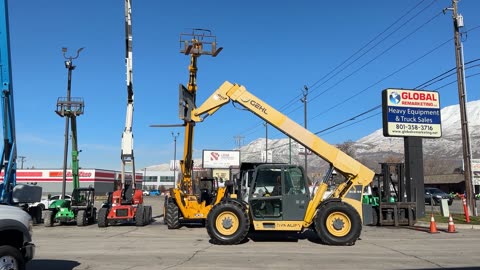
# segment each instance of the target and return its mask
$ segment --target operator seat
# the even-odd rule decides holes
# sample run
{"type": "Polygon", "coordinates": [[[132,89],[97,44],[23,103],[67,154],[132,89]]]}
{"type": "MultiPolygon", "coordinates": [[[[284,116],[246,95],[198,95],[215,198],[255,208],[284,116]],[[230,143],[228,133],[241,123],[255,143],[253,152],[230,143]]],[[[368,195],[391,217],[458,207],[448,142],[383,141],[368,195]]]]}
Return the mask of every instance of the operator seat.
{"type": "Polygon", "coordinates": [[[125,185],[122,196],[122,204],[131,204],[133,200],[134,190],[131,184],[125,184],[125,185]]]}
{"type": "Polygon", "coordinates": [[[201,189],[200,196],[200,202],[201,202],[205,201],[205,205],[210,205],[211,203],[211,198],[212,200],[210,192],[208,189],[201,189]]]}

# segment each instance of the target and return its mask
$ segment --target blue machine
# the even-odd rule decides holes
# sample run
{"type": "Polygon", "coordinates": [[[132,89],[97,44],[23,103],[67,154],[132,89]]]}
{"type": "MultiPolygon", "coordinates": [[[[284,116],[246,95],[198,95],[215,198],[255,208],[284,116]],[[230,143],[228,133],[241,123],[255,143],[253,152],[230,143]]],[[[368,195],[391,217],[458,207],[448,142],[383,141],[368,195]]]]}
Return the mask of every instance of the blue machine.
{"type": "Polygon", "coordinates": [[[1,95],[1,105],[4,143],[0,165],[0,172],[3,172],[3,183],[0,183],[0,204],[16,205],[21,207],[33,217],[35,222],[41,222],[41,208],[29,204],[41,201],[42,189],[40,186],[25,185],[17,185],[16,180],[16,161],[17,157],[16,146],[15,119],[14,110],[14,101],[12,80],[10,48],[8,6],[6,0],[1,0],[0,7],[0,77],[2,90],[1,95]]]}
{"type": "Polygon", "coordinates": [[[14,104],[13,88],[12,83],[11,62],[10,49],[9,30],[8,9],[7,0],[2,0],[0,7],[0,60],[2,96],[1,103],[3,126],[3,134],[4,144],[2,154],[2,159],[0,165],[0,172],[4,172],[3,184],[0,184],[0,203],[5,204],[13,204],[13,189],[16,185],[16,142],[15,127],[14,104]]]}

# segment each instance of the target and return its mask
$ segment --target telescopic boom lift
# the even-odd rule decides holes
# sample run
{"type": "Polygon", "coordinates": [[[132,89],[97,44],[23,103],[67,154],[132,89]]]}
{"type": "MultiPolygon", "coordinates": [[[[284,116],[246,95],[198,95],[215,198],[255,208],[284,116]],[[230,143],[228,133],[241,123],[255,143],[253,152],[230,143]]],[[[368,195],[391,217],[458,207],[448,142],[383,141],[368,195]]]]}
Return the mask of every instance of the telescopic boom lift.
{"type": "Polygon", "coordinates": [[[2,95],[1,105],[3,125],[3,147],[0,168],[0,172],[3,172],[3,183],[0,183],[0,204],[4,204],[21,206],[24,210],[28,211],[33,218],[38,223],[41,219],[41,208],[31,206],[28,204],[41,201],[42,188],[40,186],[24,185],[17,185],[16,181],[17,165],[17,153],[15,121],[14,106],[14,99],[12,78],[11,59],[9,31],[9,21],[7,0],[0,1],[0,77],[2,90],[1,97],[2,95]]]}
{"type": "Polygon", "coordinates": [[[132,39],[131,0],[125,0],[125,15],[126,55],[125,59],[126,67],[127,103],[125,127],[122,135],[121,148],[121,159],[122,163],[121,180],[121,186],[117,188],[109,197],[107,205],[99,210],[98,223],[98,227],[105,227],[112,223],[118,223],[133,222],[138,226],[143,226],[149,224],[152,218],[152,210],[151,206],[143,206],[143,195],[142,190],[136,188],[136,181],[135,164],[133,144],[133,122],[134,102],[132,52],[132,39]]]}

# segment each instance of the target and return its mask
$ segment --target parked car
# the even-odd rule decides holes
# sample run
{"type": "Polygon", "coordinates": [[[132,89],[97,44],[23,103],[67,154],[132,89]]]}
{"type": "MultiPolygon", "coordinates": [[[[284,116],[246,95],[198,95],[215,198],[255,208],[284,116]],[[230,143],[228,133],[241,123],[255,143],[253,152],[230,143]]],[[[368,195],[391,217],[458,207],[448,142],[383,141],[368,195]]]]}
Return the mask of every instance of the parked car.
{"type": "Polygon", "coordinates": [[[161,194],[159,190],[150,190],[149,193],[150,196],[159,196],[161,194]]]}
{"type": "MultiPolygon", "coordinates": [[[[42,210],[48,209],[50,205],[53,201],[58,200],[62,198],[61,194],[59,195],[54,195],[49,197],[51,198],[42,198],[42,199],[39,203],[35,203],[42,208],[42,210]]],[[[71,201],[71,195],[66,194],[65,196],[65,200],[71,201]]]]}
{"type": "Polygon", "coordinates": [[[144,196],[149,196],[150,194],[150,192],[146,190],[144,190],[143,193],[144,196]]]}
{"type": "Polygon", "coordinates": [[[438,205],[440,204],[442,199],[446,199],[448,203],[448,205],[452,205],[453,201],[453,199],[450,195],[443,191],[437,188],[425,188],[425,203],[431,205],[438,205]]]}

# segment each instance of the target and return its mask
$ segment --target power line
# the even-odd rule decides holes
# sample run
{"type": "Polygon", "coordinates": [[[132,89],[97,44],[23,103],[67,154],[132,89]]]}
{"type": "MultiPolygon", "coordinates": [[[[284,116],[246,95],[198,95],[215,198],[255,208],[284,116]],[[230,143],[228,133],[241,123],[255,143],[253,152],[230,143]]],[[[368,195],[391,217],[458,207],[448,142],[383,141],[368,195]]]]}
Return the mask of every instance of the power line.
{"type": "Polygon", "coordinates": [[[316,95],[311,99],[312,101],[316,99],[322,95],[323,94],[332,89],[364,68],[376,60],[396,46],[405,40],[425,26],[432,21],[437,17],[443,13],[441,11],[434,16],[428,20],[428,21],[417,28],[412,32],[407,35],[386,49],[369,61],[338,81],[333,85],[316,95]]]}
{"type": "MultiPolygon", "coordinates": [[[[348,98],[311,118],[313,119],[323,114],[357,96],[374,86],[401,71],[419,60],[423,58],[452,40],[453,39],[449,39],[449,40],[441,44],[425,54],[413,61],[394,72],[388,75],[380,80],[374,84],[366,88],[354,95],[348,98]]],[[[377,59],[386,52],[400,43],[423,27],[425,25],[430,22],[442,13],[438,13],[421,26],[416,29],[394,44],[373,59],[368,62],[359,69],[356,70],[357,73],[359,70],[372,62],[377,59]]],[[[259,123],[256,127],[252,127],[247,135],[254,134],[256,130],[260,129],[262,121],[259,121],[259,123]]],[[[283,108],[290,106],[300,95],[298,95],[282,107],[283,108]]],[[[352,58],[355,54],[353,55],[339,65],[334,70],[341,66],[345,62],[352,58]]],[[[296,111],[302,107],[301,104],[289,112],[296,111]]],[[[335,86],[352,75],[354,75],[350,74],[335,85],[335,86]]],[[[470,32],[480,27],[479,25],[469,30],[470,32]]],[[[417,5],[406,13],[408,14],[419,5],[417,5]]],[[[395,23],[388,27],[387,29],[391,28],[396,22],[400,20],[399,18],[395,23]]],[[[427,8],[423,8],[418,14],[424,11],[427,8]]],[[[405,22],[403,25],[395,30],[396,31],[406,24],[405,22]]],[[[325,92],[325,91],[318,95],[313,98],[314,99],[325,92]]],[[[362,51],[363,47],[359,50],[355,53],[362,51]]],[[[364,47],[371,43],[372,42],[368,42],[364,47]]],[[[377,37],[384,33],[386,30],[381,33],[377,37]]],[[[432,3],[427,7],[429,7],[434,3],[432,3]]],[[[317,84],[320,80],[313,85],[317,84]]],[[[387,38],[385,38],[381,41],[383,41],[387,38]]],[[[327,91],[331,89],[331,86],[327,91]]],[[[333,71],[329,73],[330,75],[333,71]]],[[[431,79],[435,80],[436,78],[431,79]]],[[[428,86],[432,84],[428,84],[428,86]]]]}
{"type": "Polygon", "coordinates": [[[434,0],[431,4],[421,10],[385,37],[355,59],[345,67],[318,86],[314,87],[317,84],[322,80],[331,74],[340,67],[347,62],[354,56],[359,53],[374,41],[386,32],[405,17],[422,3],[425,1],[422,1],[416,5],[399,18],[393,23],[389,26],[386,29],[376,36],[365,45],[336,67],[334,69],[312,85],[313,90],[316,89],[327,82],[334,77],[344,70],[349,66],[356,62],[362,57],[376,47],[395,33],[408,23],[415,18],[417,18],[419,14],[423,12],[432,5],[436,1],[434,0]]]}
{"type": "MultiPolygon", "coordinates": [[[[311,90],[317,89],[324,84],[344,70],[348,65],[332,76],[321,84],[317,86],[316,85],[333,73],[341,67],[356,55],[363,51],[366,48],[381,36],[393,27],[404,18],[427,0],[423,0],[410,9],[377,35],[341,63],[310,86],[308,87],[313,89],[311,90]]],[[[358,61],[362,57],[380,44],[408,23],[417,17],[428,8],[434,4],[437,0],[433,0],[429,5],[425,7],[414,15],[384,38],[378,42],[372,47],[362,54],[349,64],[350,65],[358,61]]],[[[282,110],[289,107],[295,103],[301,96],[301,94],[297,95],[279,109],[282,110]]],[[[301,108],[303,106],[298,106],[288,111],[287,114],[289,114],[301,108]]]]}
{"type": "MultiPolygon", "coordinates": [[[[357,115],[339,123],[331,126],[315,133],[317,135],[331,129],[341,125],[347,122],[354,120],[359,117],[377,109],[381,107],[381,105],[378,105],[374,107],[357,115]]],[[[335,131],[339,130],[357,123],[368,119],[379,114],[376,114],[371,116],[355,122],[349,125],[333,130],[335,131]]],[[[436,87],[437,90],[445,87],[456,82],[456,80],[453,81],[448,83],[437,88],[436,87]]],[[[457,68],[454,68],[447,71],[433,78],[437,78],[445,74],[451,72],[449,71],[454,70],[457,68]]],[[[465,65],[480,61],[480,58],[465,63],[465,65]]],[[[480,75],[480,72],[465,77],[468,78],[473,77],[479,75],[480,75]]],[[[465,68],[468,69],[475,67],[480,66],[480,65],[476,65],[465,68]]],[[[428,82],[432,82],[432,78],[426,82],[420,85],[423,85],[428,82]]],[[[429,85],[433,84],[439,81],[441,80],[439,80],[429,84],[429,85]]],[[[333,132],[334,131],[330,132],[325,134],[329,134],[333,132]]],[[[451,76],[452,75],[448,75],[447,77],[451,76]]],[[[416,89],[419,87],[415,88],[416,89]]]]}
{"type": "Polygon", "coordinates": [[[393,72],[384,77],[373,84],[367,87],[336,104],[323,111],[319,113],[310,119],[313,119],[343,104],[366,91],[382,82],[417,62],[435,51],[441,47],[445,45],[452,40],[454,39],[450,37],[450,39],[442,43],[418,58],[405,65],[393,72]]]}
{"type": "Polygon", "coordinates": [[[324,134],[325,135],[327,135],[333,133],[337,131],[348,127],[359,123],[369,119],[382,113],[380,112],[378,113],[377,113],[373,115],[367,117],[354,122],[348,125],[341,127],[338,128],[324,134]]]}
{"type": "MultiPolygon", "coordinates": [[[[378,105],[374,107],[358,114],[348,119],[324,129],[319,131],[315,133],[317,135],[324,132],[356,119],[359,117],[364,115],[377,109],[381,107],[381,105],[378,105]]],[[[437,76],[419,85],[424,85],[429,82],[432,82],[426,86],[439,82],[445,78],[443,78],[434,82],[431,81],[434,80],[432,79],[438,78],[456,69],[456,67],[445,72],[444,72],[437,76]]],[[[355,122],[343,127],[338,128],[330,132],[324,134],[329,134],[339,130],[369,119],[381,113],[377,113],[377,114],[361,119],[355,122]]],[[[453,81],[446,84],[436,88],[437,90],[443,88],[456,82],[456,80],[453,81]]],[[[479,59],[472,60],[465,63],[465,65],[471,64],[480,61],[480,57],[479,59]]],[[[465,77],[468,78],[473,77],[479,75],[480,75],[480,72],[465,77]]],[[[478,64],[465,68],[468,69],[475,67],[480,66],[480,64],[478,64]]],[[[420,87],[417,87],[413,89],[417,89],[420,87]]],[[[451,76],[452,75],[448,75],[447,77],[451,76]]]]}
{"type": "MultiPolygon", "coordinates": [[[[387,52],[418,31],[436,18],[444,12],[439,12],[413,31],[408,34],[392,45],[375,57],[366,63],[338,81],[333,85],[313,97],[310,101],[312,101],[316,99],[339,84],[355,74],[379,58],[387,52]]],[[[412,11],[420,5],[424,1],[422,1],[404,14],[392,24],[374,38],[344,61],[330,72],[314,83],[311,87],[317,84],[322,80],[327,77],[349,60],[369,45],[376,39],[391,28],[398,22],[405,17],[412,11]]],[[[414,15],[388,35],[378,42],[372,47],[368,50],[362,54],[349,64],[350,65],[356,62],[367,53],[387,39],[394,33],[396,32],[427,9],[434,4],[435,0],[434,1],[414,15]]],[[[313,90],[319,88],[319,87],[333,78],[348,67],[348,65],[336,73],[323,83],[313,88],[313,90]]],[[[287,114],[289,114],[301,108],[303,106],[299,105],[291,110],[289,110],[287,114]]],[[[293,100],[297,99],[299,96],[298,94],[293,100]]],[[[287,103],[292,105],[292,100],[287,103]]]]}
{"type": "Polygon", "coordinates": [[[339,123],[322,130],[314,133],[315,135],[319,134],[336,127],[341,125],[347,122],[352,121],[358,118],[359,117],[364,115],[379,108],[381,108],[381,105],[378,105],[366,111],[352,117],[339,123]]]}
{"type": "MultiPolygon", "coordinates": [[[[412,89],[416,89],[429,87],[429,86],[444,80],[450,77],[455,75],[456,77],[456,72],[451,73],[451,72],[456,70],[456,68],[453,68],[448,71],[432,79],[425,83],[414,88],[412,89]],[[450,73],[452,74],[447,74],[450,73]],[[440,77],[441,76],[443,77],[440,77]]],[[[464,68],[467,70],[475,67],[480,66],[480,64],[476,64],[478,65],[474,65],[469,67],[464,68]]],[[[474,62],[480,60],[480,59],[476,59],[476,60],[470,62],[474,62]]]]}

